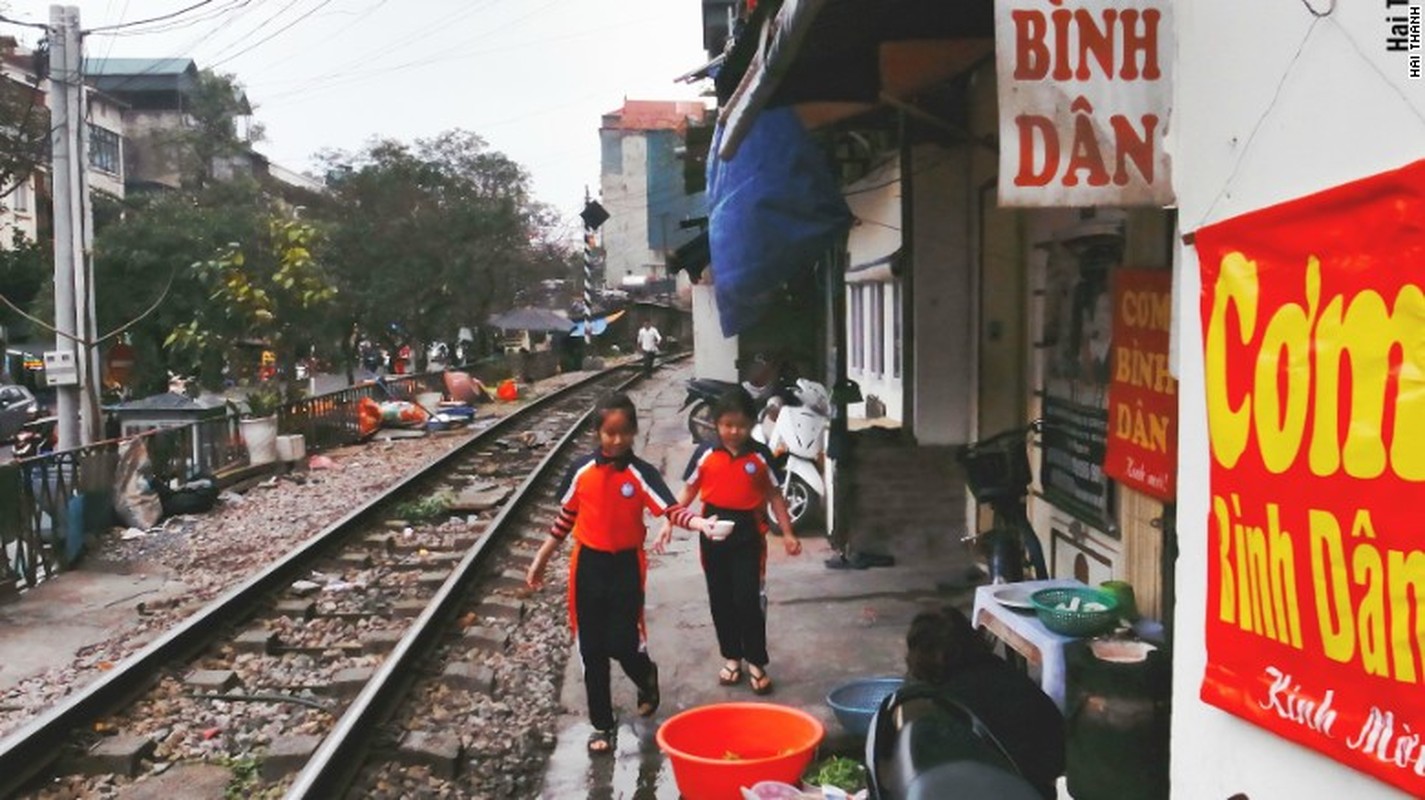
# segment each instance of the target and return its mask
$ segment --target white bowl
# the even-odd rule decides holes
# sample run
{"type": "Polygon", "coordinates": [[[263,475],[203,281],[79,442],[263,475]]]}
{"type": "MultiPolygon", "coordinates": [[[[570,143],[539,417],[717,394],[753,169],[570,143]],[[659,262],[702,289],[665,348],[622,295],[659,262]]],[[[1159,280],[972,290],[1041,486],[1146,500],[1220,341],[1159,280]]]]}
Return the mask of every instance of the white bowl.
{"type": "Polygon", "coordinates": [[[712,529],[708,534],[709,538],[715,540],[720,540],[724,539],[732,533],[735,527],[735,522],[731,520],[718,520],[713,524],[712,529]]]}

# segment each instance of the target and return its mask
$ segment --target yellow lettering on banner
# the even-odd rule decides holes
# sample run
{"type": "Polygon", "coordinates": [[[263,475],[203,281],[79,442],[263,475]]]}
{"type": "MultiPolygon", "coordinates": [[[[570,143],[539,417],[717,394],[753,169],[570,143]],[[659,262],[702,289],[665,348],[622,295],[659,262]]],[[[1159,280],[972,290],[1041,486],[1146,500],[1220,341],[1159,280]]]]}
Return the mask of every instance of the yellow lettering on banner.
{"type": "Polygon", "coordinates": [[[1320,271],[1316,260],[1312,258],[1307,271],[1307,308],[1291,303],[1282,305],[1273,315],[1267,326],[1256,363],[1254,418],[1264,464],[1271,473],[1285,472],[1296,459],[1304,433],[1309,401],[1310,373],[1310,332],[1319,297],[1320,271]],[[1278,377],[1284,369],[1287,379],[1285,400],[1278,397],[1278,377]],[[1283,351],[1288,355],[1284,367],[1279,360],[1283,351]]]}
{"type": "Polygon", "coordinates": [[[1171,322],[1171,295],[1161,292],[1139,291],[1128,291],[1123,294],[1121,305],[1121,314],[1128,327],[1159,331],[1169,331],[1171,322]]]}
{"type": "MultiPolygon", "coordinates": [[[[1216,461],[1228,470],[1236,467],[1255,428],[1263,466],[1276,475],[1289,470],[1301,456],[1305,438],[1308,466],[1315,475],[1329,476],[1343,470],[1348,476],[1366,479],[1382,476],[1388,468],[1400,479],[1425,482],[1425,371],[1425,294],[1418,285],[1402,286],[1391,309],[1377,291],[1360,291],[1348,299],[1339,294],[1321,306],[1321,265],[1315,256],[1307,259],[1303,303],[1285,303],[1271,313],[1259,342],[1254,345],[1260,292],[1257,265],[1237,251],[1222,258],[1205,337],[1206,386],[1211,449],[1216,461]],[[1252,385],[1235,407],[1228,395],[1229,366],[1239,362],[1252,371],[1252,385]],[[1229,357],[1228,313],[1235,308],[1238,319],[1237,338],[1249,351],[1229,357]],[[1349,412],[1340,403],[1343,357],[1350,361],[1349,412]],[[1393,422],[1388,441],[1385,425],[1387,405],[1393,402],[1393,422]],[[1392,372],[1392,360],[1398,351],[1400,364],[1392,372]],[[1344,445],[1339,434],[1346,413],[1344,445]],[[1279,377],[1285,374],[1285,388],[1279,389],[1279,377]]],[[[1128,375],[1138,377],[1134,365],[1128,364],[1128,375]]]]}
{"type": "Polygon", "coordinates": [[[1151,412],[1125,403],[1116,403],[1114,411],[1115,422],[1114,437],[1120,440],[1130,442],[1135,446],[1145,450],[1167,454],[1169,445],[1169,430],[1171,421],[1169,417],[1151,412]]]}
{"type": "Polygon", "coordinates": [[[1222,622],[1230,624],[1236,620],[1237,616],[1233,578],[1234,572],[1231,556],[1232,550],[1231,519],[1225,499],[1220,496],[1213,496],[1213,510],[1218,529],[1219,591],[1219,618],[1222,622]]]}
{"type": "Polygon", "coordinates": [[[1383,419],[1390,376],[1390,353],[1399,344],[1403,357],[1399,372],[1390,460],[1396,474],[1408,480],[1425,480],[1425,448],[1419,446],[1425,436],[1425,298],[1418,286],[1406,286],[1398,294],[1393,312],[1387,310],[1384,299],[1373,290],[1358,293],[1347,307],[1342,296],[1334,297],[1322,312],[1315,334],[1317,380],[1315,418],[1309,460],[1313,474],[1331,475],[1344,465],[1345,474],[1358,478],[1375,478],[1383,474],[1387,466],[1383,419]],[[1341,411],[1339,407],[1340,363],[1344,355],[1351,367],[1350,417],[1344,447],[1340,447],[1338,434],[1341,411]]]}
{"type": "Polygon", "coordinates": [[[1301,620],[1296,584],[1294,546],[1290,533],[1281,529],[1278,504],[1267,504],[1267,528],[1249,526],[1241,522],[1240,498],[1233,494],[1231,511],[1226,500],[1218,495],[1213,497],[1213,508],[1219,536],[1219,619],[1228,624],[1236,623],[1242,630],[1262,635],[1298,649],[1302,647],[1301,620]]]}
{"type": "Polygon", "coordinates": [[[1331,512],[1313,509],[1308,512],[1310,536],[1310,550],[1316,609],[1323,647],[1328,658],[1346,664],[1355,656],[1355,634],[1340,525],[1331,512]]]}
{"type": "Polygon", "coordinates": [[[1252,394],[1248,392],[1237,407],[1233,407],[1227,392],[1228,359],[1227,352],[1227,314],[1229,307],[1235,307],[1240,320],[1239,335],[1241,344],[1246,345],[1252,340],[1255,328],[1258,297],[1257,265],[1239,253],[1231,253],[1223,259],[1213,293],[1213,306],[1206,333],[1205,356],[1207,401],[1211,449],[1218,462],[1229,469],[1234,467],[1245,450],[1251,425],[1252,394]]]}
{"type": "Polygon", "coordinates": [[[1360,633],[1360,646],[1363,667],[1368,674],[1384,676],[1388,674],[1387,655],[1388,646],[1385,640],[1384,568],[1378,549],[1372,546],[1358,546],[1352,552],[1353,582],[1366,590],[1358,606],[1357,628],[1360,633]]]}
{"type": "Polygon", "coordinates": [[[1359,589],[1359,600],[1354,601],[1347,580],[1347,563],[1339,520],[1329,510],[1308,510],[1316,609],[1325,655],[1338,662],[1349,663],[1359,651],[1363,670],[1370,675],[1389,677],[1401,683],[1417,683],[1422,648],[1425,644],[1425,553],[1418,551],[1381,550],[1375,543],[1376,532],[1369,509],[1357,510],[1351,525],[1350,584],[1359,589]]]}
{"type": "Polygon", "coordinates": [[[1403,682],[1412,683],[1417,681],[1416,661],[1418,648],[1425,639],[1425,555],[1418,551],[1411,551],[1407,554],[1399,551],[1390,551],[1388,557],[1388,577],[1390,601],[1392,605],[1391,628],[1391,639],[1394,644],[1394,679],[1403,682]]]}

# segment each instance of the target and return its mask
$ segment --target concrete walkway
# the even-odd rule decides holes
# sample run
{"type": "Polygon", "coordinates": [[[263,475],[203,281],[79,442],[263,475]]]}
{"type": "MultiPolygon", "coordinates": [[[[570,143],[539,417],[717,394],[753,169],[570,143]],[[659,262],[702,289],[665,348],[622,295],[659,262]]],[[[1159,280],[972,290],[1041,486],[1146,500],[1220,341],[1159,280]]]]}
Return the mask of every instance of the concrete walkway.
{"type": "MultiPolygon", "coordinates": [[[[802,708],[822,720],[829,735],[820,752],[860,755],[860,743],[844,733],[823,700],[829,690],[855,677],[904,674],[904,635],[913,616],[921,610],[948,603],[969,604],[969,592],[942,593],[937,586],[964,573],[969,561],[958,530],[946,530],[940,538],[880,543],[876,550],[894,554],[897,566],[856,571],[830,570],[823,564],[832,554],[823,535],[803,535],[803,554],[789,557],[775,539],[771,544],[768,567],[770,673],[777,688],[766,700],[802,708]]],[[[657,723],[685,709],[710,703],[756,699],[745,682],[737,687],[719,687],[715,676],[722,662],[717,650],[694,538],[683,531],[666,556],[651,556],[646,615],[651,654],[660,667],[663,706],[652,721],[634,716],[634,690],[615,665],[614,702],[621,719],[616,758],[590,759],[585,750],[588,733],[582,678],[577,656],[571,653],[561,704],[567,709],[541,796],[547,798],[677,798],[672,775],[654,740],[657,723]]],[[[638,454],[661,468],[676,492],[693,447],[679,407],[690,365],[663,369],[636,394],[641,426],[638,454]]]]}

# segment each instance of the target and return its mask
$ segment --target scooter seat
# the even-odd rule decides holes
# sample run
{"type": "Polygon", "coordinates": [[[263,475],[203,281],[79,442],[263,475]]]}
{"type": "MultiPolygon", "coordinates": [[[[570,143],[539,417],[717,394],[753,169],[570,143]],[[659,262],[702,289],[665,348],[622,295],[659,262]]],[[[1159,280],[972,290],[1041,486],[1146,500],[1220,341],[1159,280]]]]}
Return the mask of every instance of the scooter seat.
{"type": "Polygon", "coordinates": [[[707,396],[718,396],[731,389],[736,388],[740,384],[709,378],[693,378],[688,383],[689,390],[707,396]]]}
{"type": "Polygon", "coordinates": [[[1021,778],[987,764],[973,761],[964,761],[939,765],[915,777],[905,790],[903,800],[989,800],[1042,800],[1042,796],[1021,778]]]}
{"type": "Polygon", "coordinates": [[[865,751],[873,800],[955,800],[959,798],[993,798],[997,800],[1041,800],[1042,794],[1019,773],[1019,768],[970,709],[924,686],[914,685],[899,690],[883,700],[871,723],[865,751]],[[929,709],[917,704],[910,714],[900,714],[902,704],[926,700],[934,701],[929,709]]]}

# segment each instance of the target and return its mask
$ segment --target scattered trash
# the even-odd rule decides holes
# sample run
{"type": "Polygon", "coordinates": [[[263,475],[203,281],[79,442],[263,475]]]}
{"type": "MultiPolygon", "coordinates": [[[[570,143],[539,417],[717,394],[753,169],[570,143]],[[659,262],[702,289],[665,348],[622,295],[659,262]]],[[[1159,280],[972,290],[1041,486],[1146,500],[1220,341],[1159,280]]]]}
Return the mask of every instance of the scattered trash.
{"type": "Polygon", "coordinates": [[[527,449],[537,449],[546,445],[549,441],[549,437],[544,433],[537,431],[527,431],[520,434],[515,438],[527,449]]]}
{"type": "Polygon", "coordinates": [[[205,740],[211,740],[217,737],[221,733],[221,729],[217,727],[212,727],[202,731],[202,738],[205,740]]]}
{"type": "Polygon", "coordinates": [[[321,455],[312,455],[308,462],[309,468],[315,470],[325,470],[334,469],[338,466],[335,461],[329,457],[321,455]]]}
{"type": "Polygon", "coordinates": [[[121,541],[130,541],[146,537],[149,534],[145,531],[135,527],[129,527],[120,536],[121,541]]]}
{"type": "Polygon", "coordinates": [[[168,484],[157,487],[164,513],[168,516],[198,514],[208,512],[216,503],[219,493],[215,477],[208,475],[202,475],[185,483],[181,483],[175,478],[170,480],[168,484]]]}
{"type": "Polygon", "coordinates": [[[219,494],[218,499],[221,503],[236,505],[240,505],[246,501],[246,498],[241,495],[231,491],[224,491],[219,494]]]}
{"type": "Polygon", "coordinates": [[[413,428],[422,426],[430,419],[430,413],[419,405],[409,401],[389,401],[381,404],[381,422],[384,427],[396,427],[413,428]]]}
{"type": "Polygon", "coordinates": [[[514,379],[506,379],[501,381],[496,391],[496,395],[499,400],[510,402],[519,399],[519,391],[514,379]]]}
{"type": "Polygon", "coordinates": [[[364,585],[353,582],[343,581],[338,580],[327,584],[323,587],[323,591],[338,593],[352,591],[359,589],[365,589],[364,585]]]}
{"type": "Polygon", "coordinates": [[[299,597],[306,597],[320,590],[322,586],[315,582],[308,580],[299,580],[290,585],[289,589],[293,594],[299,597]]]}
{"type": "Polygon", "coordinates": [[[157,524],[163,514],[161,499],[152,486],[152,467],[144,439],[137,437],[126,440],[120,445],[115,477],[114,509],[121,522],[132,527],[145,529],[157,524]]]}
{"type": "Polygon", "coordinates": [[[479,380],[474,378],[466,372],[454,371],[447,371],[444,377],[446,393],[454,401],[467,404],[484,403],[490,402],[491,398],[488,391],[479,380]]]}
{"type": "Polygon", "coordinates": [[[358,430],[361,437],[365,438],[375,433],[381,427],[382,417],[381,405],[369,397],[363,397],[358,402],[358,430]]]}

